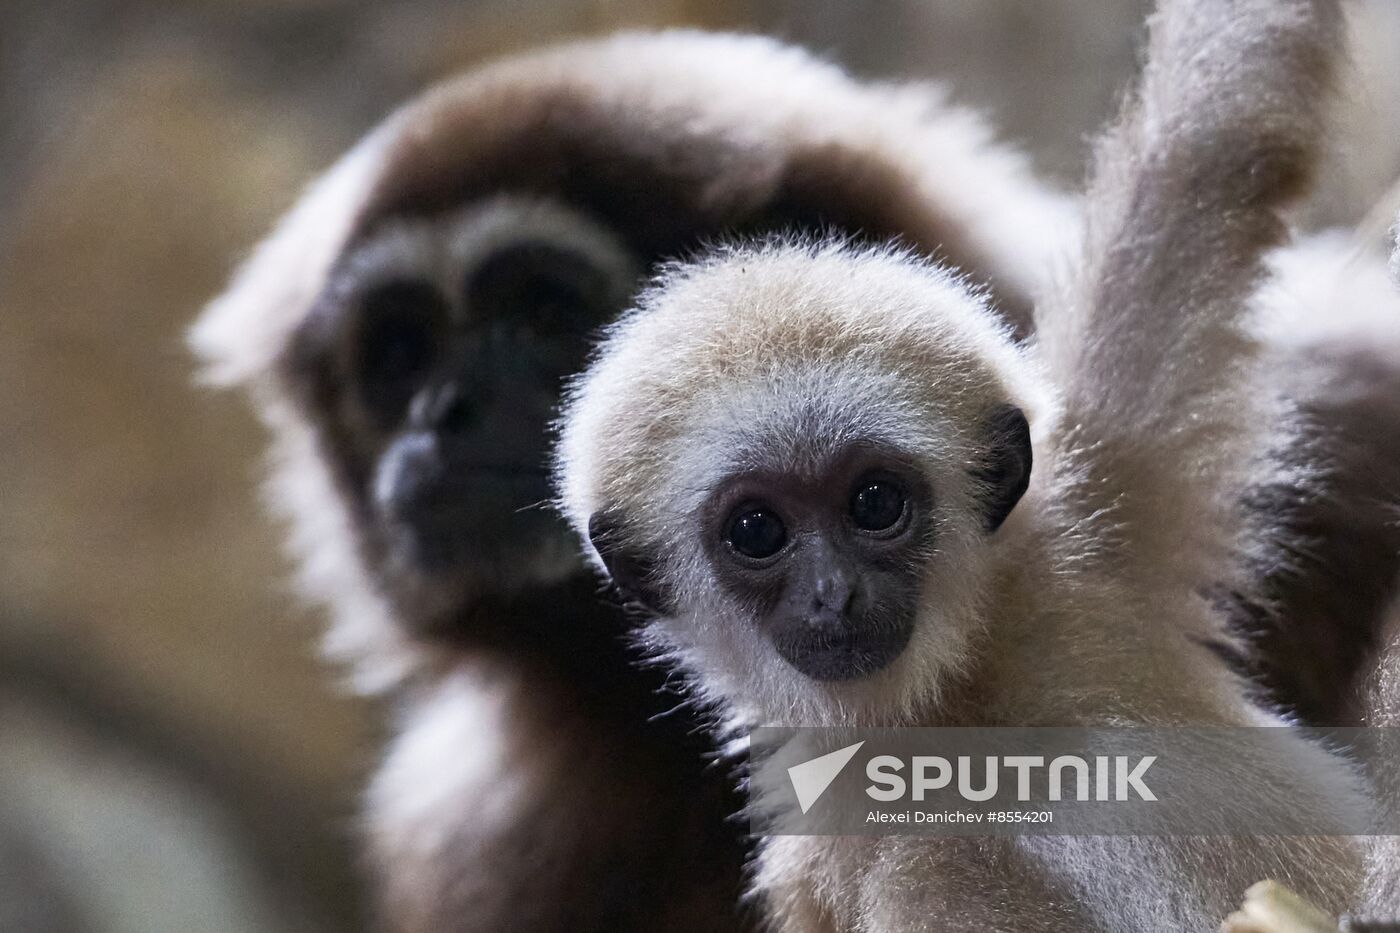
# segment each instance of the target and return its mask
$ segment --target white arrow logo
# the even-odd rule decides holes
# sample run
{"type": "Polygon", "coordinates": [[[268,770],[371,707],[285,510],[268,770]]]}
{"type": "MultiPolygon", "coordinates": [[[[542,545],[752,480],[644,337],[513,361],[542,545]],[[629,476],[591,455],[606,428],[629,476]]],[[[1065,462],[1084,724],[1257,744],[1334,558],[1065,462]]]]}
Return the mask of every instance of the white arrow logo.
{"type": "Polygon", "coordinates": [[[807,813],[863,745],[863,741],[788,768],[788,774],[803,814],[807,813]]]}

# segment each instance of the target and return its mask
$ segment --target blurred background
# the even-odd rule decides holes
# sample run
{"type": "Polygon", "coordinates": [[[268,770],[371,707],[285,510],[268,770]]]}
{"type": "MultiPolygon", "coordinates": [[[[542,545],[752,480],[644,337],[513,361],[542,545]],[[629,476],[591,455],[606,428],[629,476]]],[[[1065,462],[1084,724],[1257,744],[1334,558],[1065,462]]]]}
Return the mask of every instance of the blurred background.
{"type": "MultiPolygon", "coordinates": [[[[277,535],[256,502],[262,435],[240,400],[196,389],[181,333],[243,255],[308,181],[396,104],[431,82],[482,60],[552,40],[631,26],[684,25],[769,32],[810,46],[868,77],[935,77],[951,84],[956,99],[984,108],[1046,175],[1069,187],[1081,176],[1087,135],[1108,115],[1133,66],[1147,0],[456,0],[3,0],[0,4],[0,931],[30,933],[356,931],[365,925],[353,845],[358,792],[378,753],[382,712],[347,695],[315,653],[320,620],[288,597],[277,535]]],[[[1400,174],[1400,2],[1374,0],[1361,11],[1361,77],[1342,115],[1338,156],[1311,221],[1354,224],[1400,174]]]]}

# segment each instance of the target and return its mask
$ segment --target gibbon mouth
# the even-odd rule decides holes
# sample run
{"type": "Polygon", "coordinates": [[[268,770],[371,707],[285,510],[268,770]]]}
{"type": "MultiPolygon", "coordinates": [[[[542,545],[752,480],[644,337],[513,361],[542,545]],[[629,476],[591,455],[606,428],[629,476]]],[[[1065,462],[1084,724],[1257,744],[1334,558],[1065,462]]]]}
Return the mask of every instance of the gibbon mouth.
{"type": "Polygon", "coordinates": [[[775,647],[786,662],[810,679],[825,682],[835,682],[851,680],[873,674],[888,666],[903,652],[912,635],[912,626],[846,631],[838,633],[816,633],[776,639],[775,647]]]}
{"type": "Polygon", "coordinates": [[[567,527],[554,513],[542,505],[549,491],[542,477],[492,472],[462,472],[458,473],[452,487],[398,506],[385,516],[386,530],[394,544],[412,554],[416,565],[429,574],[454,572],[465,562],[519,559],[540,551],[542,541],[556,537],[568,541],[567,527]]]}

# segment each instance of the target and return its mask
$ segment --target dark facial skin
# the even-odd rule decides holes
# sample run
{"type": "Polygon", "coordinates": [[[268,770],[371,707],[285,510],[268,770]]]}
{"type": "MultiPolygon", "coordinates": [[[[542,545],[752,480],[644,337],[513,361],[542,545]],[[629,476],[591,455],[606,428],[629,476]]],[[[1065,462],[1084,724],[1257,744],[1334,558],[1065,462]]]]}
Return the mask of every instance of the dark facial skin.
{"type": "MultiPolygon", "coordinates": [[[[935,491],[910,458],[876,444],[853,445],[811,475],[778,470],[756,471],[733,476],[720,484],[699,517],[705,551],[721,587],[740,603],[784,660],[813,680],[835,682],[871,675],[894,661],[907,646],[916,620],[923,566],[936,542],[935,491]]],[[[982,525],[990,535],[998,530],[1028,487],[1032,460],[1028,423],[1020,409],[1005,404],[990,411],[983,422],[984,453],[969,474],[979,484],[982,525]]],[[[604,511],[591,516],[589,536],[622,595],[651,614],[664,614],[674,609],[669,595],[658,584],[653,557],[627,545],[623,517],[604,511]]]]}
{"type": "Polygon", "coordinates": [[[633,283],[611,281],[582,255],[545,242],[525,241],[508,245],[471,266],[454,295],[425,280],[390,276],[362,283],[326,313],[345,316],[318,341],[314,325],[302,339],[320,377],[315,400],[345,482],[381,574],[401,565],[450,585],[464,568],[515,572],[551,538],[567,543],[567,528],[544,504],[550,495],[547,470],[548,430],[564,379],[582,366],[591,332],[612,318],[622,307],[633,283]]]}
{"type": "Polygon", "coordinates": [[[385,416],[397,433],[382,455],[398,466],[373,492],[384,520],[397,524],[421,569],[449,569],[462,560],[503,560],[538,548],[541,535],[562,531],[546,509],[535,507],[550,496],[547,472],[547,421],[552,417],[564,379],[582,364],[588,334],[615,314],[624,296],[582,257],[540,243],[524,243],[490,257],[470,274],[463,288],[469,323],[454,329],[428,327],[428,337],[413,336],[421,326],[416,314],[401,316],[395,326],[408,328],[409,345],[425,347],[422,364],[397,369],[390,388],[365,382],[376,397],[394,403],[385,416]]]}
{"type": "Polygon", "coordinates": [[[722,485],[703,518],[706,549],[722,588],[746,605],[781,657],[798,670],[817,681],[841,681],[872,674],[892,662],[907,645],[915,620],[921,569],[934,534],[933,491],[913,467],[890,453],[870,448],[851,449],[813,477],[773,473],[744,474],[722,485]]]}

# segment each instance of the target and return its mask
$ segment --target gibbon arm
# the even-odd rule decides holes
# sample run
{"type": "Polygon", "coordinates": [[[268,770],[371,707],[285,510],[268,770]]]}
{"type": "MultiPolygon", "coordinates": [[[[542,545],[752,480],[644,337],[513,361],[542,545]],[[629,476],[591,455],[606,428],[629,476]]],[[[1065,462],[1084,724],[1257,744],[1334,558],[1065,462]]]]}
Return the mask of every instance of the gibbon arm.
{"type": "Polygon", "coordinates": [[[1063,394],[1063,437],[1051,466],[1072,515],[1103,554],[1121,553],[1121,544],[1144,545],[1133,552],[1157,562],[1188,551],[1214,562],[1229,534],[1205,517],[1230,513],[1226,501],[1244,478],[1248,438],[1269,418],[1245,374],[1255,355],[1243,324],[1268,251],[1285,237],[1280,209],[1307,188],[1323,134],[1323,112],[1342,33],[1337,0],[1184,0],[1163,3],[1151,21],[1148,55],[1140,85],[1117,123],[1098,145],[1088,196],[1084,248],[1074,276],[1039,321],[1047,372],[1063,394]]]}

